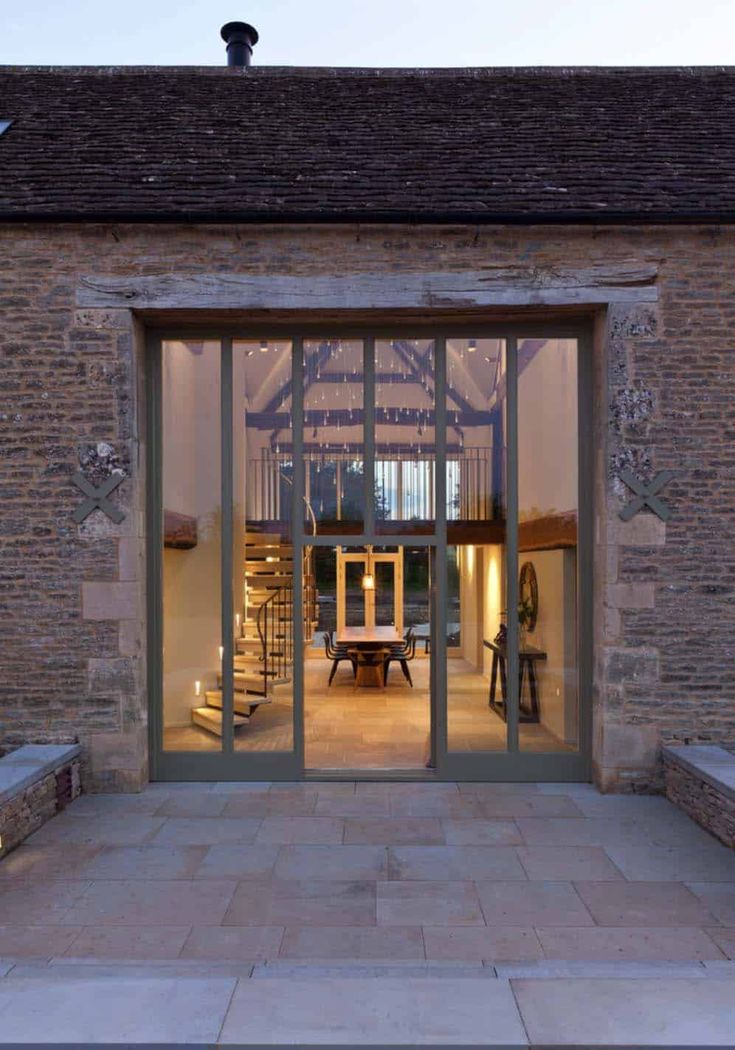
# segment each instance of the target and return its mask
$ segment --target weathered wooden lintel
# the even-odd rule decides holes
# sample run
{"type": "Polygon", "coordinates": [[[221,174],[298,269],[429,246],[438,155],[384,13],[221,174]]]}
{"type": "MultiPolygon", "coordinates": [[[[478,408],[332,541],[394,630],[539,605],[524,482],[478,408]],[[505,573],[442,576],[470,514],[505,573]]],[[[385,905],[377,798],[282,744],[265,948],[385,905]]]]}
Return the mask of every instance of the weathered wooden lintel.
{"type": "Polygon", "coordinates": [[[498,306],[542,306],[599,305],[615,302],[652,302],[657,300],[656,265],[632,262],[565,270],[491,266],[475,271],[419,273],[365,273],[314,276],[226,274],[119,276],[83,276],[77,291],[78,308],[110,308],[126,306],[140,310],[192,309],[213,310],[251,310],[468,309],[498,306]]]}

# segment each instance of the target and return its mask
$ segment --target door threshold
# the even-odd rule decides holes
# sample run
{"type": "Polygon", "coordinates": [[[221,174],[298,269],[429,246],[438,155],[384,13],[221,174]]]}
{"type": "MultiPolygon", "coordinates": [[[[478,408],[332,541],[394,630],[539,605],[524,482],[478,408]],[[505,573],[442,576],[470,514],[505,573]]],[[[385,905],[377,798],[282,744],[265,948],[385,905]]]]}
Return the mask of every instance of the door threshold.
{"type": "Polygon", "coordinates": [[[438,779],[438,775],[435,769],[422,768],[403,769],[385,768],[366,769],[362,768],[354,769],[333,768],[305,769],[303,776],[305,780],[366,781],[429,781],[438,779]]]}

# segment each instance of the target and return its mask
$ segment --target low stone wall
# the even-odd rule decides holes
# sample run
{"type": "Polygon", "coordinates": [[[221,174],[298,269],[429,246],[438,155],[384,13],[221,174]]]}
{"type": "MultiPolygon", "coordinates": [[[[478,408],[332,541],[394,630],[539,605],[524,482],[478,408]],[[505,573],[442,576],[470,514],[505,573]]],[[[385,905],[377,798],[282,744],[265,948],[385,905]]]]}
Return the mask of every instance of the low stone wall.
{"type": "Polygon", "coordinates": [[[735,849],[735,755],[721,748],[712,746],[691,746],[687,747],[667,747],[663,749],[664,772],[667,797],[726,845],[735,849]]]}
{"type": "Polygon", "coordinates": [[[16,750],[0,760],[0,858],[12,850],[80,794],[80,746],[30,745],[16,750]]]}

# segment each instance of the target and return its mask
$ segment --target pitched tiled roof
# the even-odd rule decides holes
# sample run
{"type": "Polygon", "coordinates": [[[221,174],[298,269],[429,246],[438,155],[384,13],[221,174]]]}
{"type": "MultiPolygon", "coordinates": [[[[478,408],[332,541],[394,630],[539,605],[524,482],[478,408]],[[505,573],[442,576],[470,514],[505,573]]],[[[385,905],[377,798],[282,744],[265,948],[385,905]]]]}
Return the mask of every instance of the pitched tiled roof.
{"type": "Polygon", "coordinates": [[[0,68],[0,118],[14,122],[0,139],[0,218],[252,220],[605,221],[638,219],[735,221],[735,69],[534,69],[418,70],[125,68],[0,68]]]}

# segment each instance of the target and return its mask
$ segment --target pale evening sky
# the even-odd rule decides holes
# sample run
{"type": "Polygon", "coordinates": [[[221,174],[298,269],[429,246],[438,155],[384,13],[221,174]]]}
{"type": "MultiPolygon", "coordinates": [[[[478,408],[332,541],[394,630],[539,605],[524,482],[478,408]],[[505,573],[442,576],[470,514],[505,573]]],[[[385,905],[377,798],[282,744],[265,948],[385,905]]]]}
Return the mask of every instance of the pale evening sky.
{"type": "Polygon", "coordinates": [[[431,0],[257,0],[0,0],[0,65],[71,65],[220,65],[226,60],[218,28],[228,20],[250,21],[262,35],[254,57],[259,65],[398,66],[620,65],[727,65],[735,63],[735,3],[731,0],[562,0],[453,0],[448,4],[431,0]]]}

